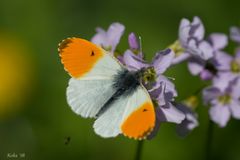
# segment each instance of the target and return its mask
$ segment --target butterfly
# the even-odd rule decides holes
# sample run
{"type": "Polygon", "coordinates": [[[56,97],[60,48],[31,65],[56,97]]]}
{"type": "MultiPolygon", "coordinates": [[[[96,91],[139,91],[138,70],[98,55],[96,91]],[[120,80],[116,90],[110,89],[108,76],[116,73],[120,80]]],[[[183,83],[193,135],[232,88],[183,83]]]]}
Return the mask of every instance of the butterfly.
{"type": "Polygon", "coordinates": [[[73,37],[75,38],[67,38],[60,43],[58,49],[62,64],[71,77],[66,92],[68,104],[75,113],[85,118],[96,118],[93,126],[95,133],[105,138],[114,137],[120,134],[132,138],[139,140],[146,138],[152,131],[155,125],[156,116],[155,115],[154,105],[146,89],[141,82],[142,77],[145,70],[133,71],[128,71],[126,67],[106,50],[84,39],[73,37]]]}

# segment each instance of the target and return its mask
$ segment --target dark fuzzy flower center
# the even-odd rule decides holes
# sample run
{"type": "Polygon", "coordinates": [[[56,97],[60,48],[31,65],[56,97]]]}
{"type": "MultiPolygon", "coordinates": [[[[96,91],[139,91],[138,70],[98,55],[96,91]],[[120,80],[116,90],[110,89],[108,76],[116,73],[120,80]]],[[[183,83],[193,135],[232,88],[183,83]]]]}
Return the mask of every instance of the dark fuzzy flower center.
{"type": "Polygon", "coordinates": [[[212,62],[207,62],[205,66],[205,70],[206,69],[212,73],[214,75],[217,73],[217,69],[215,68],[214,64],[210,63],[212,62]]]}

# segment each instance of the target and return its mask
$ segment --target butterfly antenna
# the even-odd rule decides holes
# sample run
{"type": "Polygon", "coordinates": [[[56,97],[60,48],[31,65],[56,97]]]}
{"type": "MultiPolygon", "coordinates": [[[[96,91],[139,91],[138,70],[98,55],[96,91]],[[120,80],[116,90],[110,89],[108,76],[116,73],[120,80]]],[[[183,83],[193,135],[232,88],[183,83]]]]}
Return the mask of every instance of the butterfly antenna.
{"type": "Polygon", "coordinates": [[[142,54],[142,39],[140,35],[139,38],[140,51],[142,54]]]}

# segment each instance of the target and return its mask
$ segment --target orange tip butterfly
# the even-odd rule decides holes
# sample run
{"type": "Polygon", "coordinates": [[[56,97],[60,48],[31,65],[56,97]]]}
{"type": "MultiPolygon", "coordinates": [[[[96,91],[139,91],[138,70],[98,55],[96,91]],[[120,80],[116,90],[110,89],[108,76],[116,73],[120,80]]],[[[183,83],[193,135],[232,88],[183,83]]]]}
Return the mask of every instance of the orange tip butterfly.
{"type": "Polygon", "coordinates": [[[61,42],[58,49],[64,69],[71,75],[67,89],[67,101],[72,110],[77,114],[85,118],[94,118],[96,119],[93,126],[95,133],[106,138],[111,137],[115,137],[120,134],[139,140],[144,139],[151,133],[155,125],[155,119],[156,121],[154,106],[152,101],[147,91],[141,82],[141,71],[133,72],[128,70],[114,57],[101,47],[81,38],[68,38],[61,42]]]}

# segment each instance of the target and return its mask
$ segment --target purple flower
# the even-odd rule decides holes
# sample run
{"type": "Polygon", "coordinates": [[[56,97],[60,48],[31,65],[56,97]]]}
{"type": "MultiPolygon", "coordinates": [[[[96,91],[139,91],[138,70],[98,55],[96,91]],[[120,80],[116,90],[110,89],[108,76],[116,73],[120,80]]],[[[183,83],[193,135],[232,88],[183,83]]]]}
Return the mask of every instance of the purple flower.
{"type": "MultiPolygon", "coordinates": [[[[129,54],[135,53],[133,54],[137,55],[133,57],[137,58],[140,62],[142,58],[143,60],[143,54],[141,49],[139,37],[138,39],[137,37],[133,32],[129,34],[128,38],[129,50],[126,51],[127,56],[129,54]],[[128,53],[129,52],[131,53],[128,53]]],[[[117,57],[119,61],[123,64],[125,64],[124,59],[123,61],[123,57],[122,55],[118,55],[117,57]]],[[[131,62],[128,63],[128,62],[126,63],[131,64],[131,62]]],[[[131,61],[131,57],[130,60],[131,61]]],[[[134,63],[136,63],[135,61],[134,63]]]]}
{"type": "Polygon", "coordinates": [[[188,62],[188,68],[191,74],[194,75],[199,75],[202,80],[210,80],[216,75],[218,71],[217,68],[218,65],[217,61],[213,58],[207,61],[194,57],[191,57],[188,62]]]}
{"type": "Polygon", "coordinates": [[[240,44],[240,28],[236,27],[231,27],[230,30],[230,36],[231,40],[232,40],[240,44]]]}
{"type": "Polygon", "coordinates": [[[225,34],[219,33],[214,33],[210,34],[210,35],[207,40],[209,42],[213,49],[214,54],[216,54],[227,46],[228,42],[228,38],[225,34]]]}
{"type": "Polygon", "coordinates": [[[119,42],[122,35],[123,35],[125,28],[122,24],[118,23],[115,23],[111,24],[107,31],[103,30],[102,28],[98,28],[96,29],[97,33],[95,34],[91,40],[94,43],[101,46],[102,47],[107,50],[110,51],[111,54],[114,54],[115,49],[119,42]]]}
{"type": "MultiPolygon", "coordinates": [[[[223,49],[227,45],[228,41],[227,36],[223,34],[217,33],[212,33],[208,38],[208,43],[211,45],[214,56],[211,59],[207,60],[202,59],[197,57],[191,57],[189,60],[188,65],[189,71],[190,71],[192,75],[199,75],[202,80],[209,80],[211,79],[217,74],[218,70],[222,70],[223,66],[219,61],[221,58],[219,59],[224,52],[220,50],[223,49]]],[[[225,60],[223,58],[223,60],[225,64],[225,60]]]]}
{"type": "Polygon", "coordinates": [[[179,63],[185,60],[188,60],[188,69],[192,75],[199,75],[202,80],[209,80],[213,78],[217,73],[217,67],[218,63],[214,57],[227,45],[228,41],[227,36],[223,34],[217,33],[212,34],[206,39],[204,39],[204,34],[205,30],[202,21],[198,17],[194,17],[192,22],[186,19],[182,19],[180,24],[179,31],[179,43],[176,43],[170,47],[173,48],[176,53],[175,57],[173,61],[173,65],[179,63]]]}
{"type": "Polygon", "coordinates": [[[179,40],[181,45],[184,50],[184,53],[182,54],[189,54],[187,55],[198,57],[202,59],[206,60],[210,59],[213,55],[213,51],[211,46],[208,42],[203,39],[205,30],[203,24],[199,18],[198,17],[194,17],[192,22],[186,19],[185,18],[181,20],[179,30],[179,40]]]}
{"type": "Polygon", "coordinates": [[[135,50],[139,51],[140,49],[140,45],[139,40],[133,32],[131,33],[130,33],[128,37],[128,41],[130,49],[134,51],[135,50]]]}
{"type": "Polygon", "coordinates": [[[174,106],[172,102],[170,102],[163,106],[159,106],[155,108],[156,116],[156,123],[154,128],[150,135],[146,138],[151,139],[156,136],[157,133],[159,129],[162,122],[169,122],[173,123],[180,124],[184,121],[185,117],[185,114],[174,106]]]}
{"type": "Polygon", "coordinates": [[[176,105],[176,109],[177,108],[185,114],[185,118],[181,123],[176,126],[176,130],[178,135],[182,137],[184,137],[191,131],[199,125],[199,123],[197,119],[198,115],[194,112],[192,110],[189,106],[183,103],[180,103],[176,105]]]}
{"type": "Polygon", "coordinates": [[[218,124],[221,127],[225,127],[231,116],[237,119],[240,119],[240,91],[239,93],[240,87],[240,77],[233,77],[231,73],[227,72],[225,73],[219,74],[218,76],[214,78],[212,86],[207,88],[203,90],[203,96],[205,103],[207,103],[211,105],[209,112],[211,120],[218,124]]]}
{"type": "Polygon", "coordinates": [[[124,64],[125,64],[128,69],[128,70],[133,71],[137,71],[141,69],[142,68],[147,68],[151,66],[146,62],[139,56],[135,54],[129,49],[128,50],[127,49],[123,55],[122,60],[124,64]]]}
{"type": "Polygon", "coordinates": [[[220,52],[217,54],[216,54],[215,58],[218,64],[216,67],[219,71],[219,72],[223,73],[221,72],[229,72],[234,76],[240,76],[240,51],[238,48],[235,55],[236,56],[232,56],[224,52],[220,52]]]}
{"type": "Polygon", "coordinates": [[[179,38],[181,45],[186,48],[190,45],[189,44],[190,39],[196,39],[196,41],[200,41],[203,40],[205,31],[203,24],[199,17],[194,17],[192,22],[191,22],[187,19],[183,18],[180,23],[179,32],[179,38]]]}
{"type": "Polygon", "coordinates": [[[181,123],[185,116],[182,112],[175,108],[172,102],[177,95],[174,84],[165,77],[162,75],[171,64],[173,57],[174,59],[174,54],[171,49],[166,49],[166,50],[158,52],[151,63],[150,64],[145,61],[139,56],[135,54],[130,50],[126,51],[123,56],[123,60],[127,68],[131,71],[137,71],[143,69],[147,70],[146,71],[144,75],[143,73],[143,82],[149,93],[152,99],[157,103],[159,107],[156,111],[157,120],[162,122],[164,121],[176,123],[181,123]]]}

